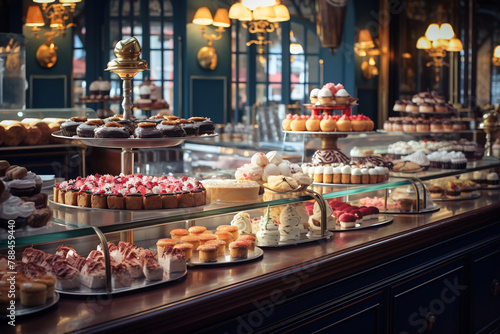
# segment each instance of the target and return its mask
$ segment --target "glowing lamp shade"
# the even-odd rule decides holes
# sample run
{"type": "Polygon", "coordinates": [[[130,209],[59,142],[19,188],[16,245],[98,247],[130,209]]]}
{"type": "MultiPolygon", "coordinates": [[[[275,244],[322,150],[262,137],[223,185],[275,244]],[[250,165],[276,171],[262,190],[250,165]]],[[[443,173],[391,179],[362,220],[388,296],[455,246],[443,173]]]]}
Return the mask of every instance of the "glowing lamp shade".
{"type": "Polygon", "coordinates": [[[275,0],[242,0],[242,5],[249,9],[249,10],[253,11],[258,7],[266,7],[275,5],[278,2],[275,0]]]}
{"type": "Polygon", "coordinates": [[[60,29],[64,29],[64,21],[62,17],[63,16],[54,16],[51,20],[50,26],[51,28],[60,29]]]}
{"type": "Polygon", "coordinates": [[[359,31],[357,46],[358,47],[362,49],[370,49],[375,47],[375,45],[368,29],[363,29],[359,31]]]}
{"type": "Polygon", "coordinates": [[[436,24],[430,24],[427,29],[425,33],[425,37],[429,40],[431,41],[435,41],[439,39],[439,26],[436,24]]]}
{"type": "Polygon", "coordinates": [[[82,1],[80,0],[59,0],[60,3],[65,4],[72,4],[77,3],[82,1]]]}
{"type": "Polygon", "coordinates": [[[242,21],[251,21],[252,19],[252,14],[251,10],[240,3],[235,3],[230,7],[229,14],[229,18],[232,19],[236,19],[242,21]]]}
{"type": "Polygon", "coordinates": [[[56,0],[33,0],[33,2],[38,3],[51,3],[55,1],[56,0]]]}
{"type": "Polygon", "coordinates": [[[253,12],[253,18],[258,21],[262,20],[266,20],[270,22],[275,22],[276,18],[276,14],[273,7],[271,6],[267,6],[269,7],[257,7],[253,12]]]}
{"type": "Polygon", "coordinates": [[[500,45],[499,45],[497,46],[496,46],[494,50],[493,57],[498,58],[500,58],[500,45]]]}
{"type": "Polygon", "coordinates": [[[451,39],[446,49],[447,51],[452,52],[458,52],[462,50],[463,50],[463,46],[461,40],[455,37],[451,39]]]}
{"type": "Polygon", "coordinates": [[[26,26],[36,27],[40,27],[44,25],[45,24],[40,7],[36,5],[33,5],[28,7],[28,9],[26,17],[26,26]]]}
{"type": "Polygon", "coordinates": [[[372,66],[376,65],[375,59],[372,57],[370,57],[369,60],[368,64],[372,66]]]}
{"type": "Polygon", "coordinates": [[[271,22],[280,22],[289,21],[290,19],[290,15],[288,10],[286,6],[282,4],[278,4],[273,6],[275,14],[275,18],[272,20],[268,20],[271,22]]]}
{"type": "Polygon", "coordinates": [[[442,24],[439,30],[439,38],[441,39],[445,39],[449,40],[453,38],[455,35],[455,34],[452,27],[449,23],[446,23],[442,24]]]}
{"type": "Polygon", "coordinates": [[[416,47],[418,48],[416,49],[430,49],[432,46],[431,41],[426,37],[423,36],[418,39],[416,47]]]}
{"type": "Polygon", "coordinates": [[[203,25],[209,25],[213,23],[213,19],[209,9],[206,7],[200,7],[196,12],[194,16],[193,21],[194,24],[203,25]]]}
{"type": "Polygon", "coordinates": [[[228,10],[224,8],[219,8],[216,13],[214,17],[213,24],[214,26],[228,28],[226,27],[230,27],[230,20],[228,14],[228,10]]]}

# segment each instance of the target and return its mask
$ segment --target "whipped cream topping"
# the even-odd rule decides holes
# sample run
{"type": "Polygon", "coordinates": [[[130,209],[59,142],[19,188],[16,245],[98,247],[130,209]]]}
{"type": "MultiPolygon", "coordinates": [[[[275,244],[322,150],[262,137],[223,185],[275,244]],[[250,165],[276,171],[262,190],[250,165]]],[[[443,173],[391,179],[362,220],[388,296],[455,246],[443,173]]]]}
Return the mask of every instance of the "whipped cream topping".
{"type": "Polygon", "coordinates": [[[26,218],[28,217],[36,210],[34,202],[25,202],[18,197],[14,196],[10,196],[5,202],[1,204],[1,213],[0,218],[7,220],[13,220],[19,217],[26,218]]]}

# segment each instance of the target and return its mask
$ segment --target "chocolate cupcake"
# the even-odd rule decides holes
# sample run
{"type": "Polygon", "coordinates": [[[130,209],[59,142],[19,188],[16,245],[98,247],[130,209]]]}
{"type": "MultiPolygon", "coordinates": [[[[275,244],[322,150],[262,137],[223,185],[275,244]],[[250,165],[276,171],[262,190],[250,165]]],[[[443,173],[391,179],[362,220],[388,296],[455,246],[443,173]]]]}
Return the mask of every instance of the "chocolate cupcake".
{"type": "Polygon", "coordinates": [[[215,126],[213,122],[208,118],[202,117],[192,117],[187,120],[192,121],[193,121],[198,128],[198,133],[199,135],[206,134],[213,134],[215,130],[215,126]]]}
{"type": "Polygon", "coordinates": [[[146,120],[144,121],[149,122],[151,122],[157,124],[158,124],[165,120],[166,119],[162,116],[158,115],[155,115],[150,117],[146,120]]]}
{"type": "Polygon", "coordinates": [[[87,122],[87,118],[85,117],[73,117],[71,118],[60,125],[60,129],[63,136],[66,136],[71,137],[77,134],[77,127],[81,124],[87,122]]]}
{"type": "Polygon", "coordinates": [[[94,136],[94,130],[98,127],[103,125],[104,123],[101,119],[97,119],[95,120],[91,120],[81,124],[76,128],[76,132],[79,137],[93,138],[94,136]]]}
{"type": "Polygon", "coordinates": [[[178,122],[174,121],[163,120],[160,124],[157,125],[157,129],[162,133],[163,137],[184,137],[187,135],[186,134],[185,130],[181,128],[178,122]]]}
{"type": "Polygon", "coordinates": [[[135,137],[140,138],[162,138],[163,136],[162,132],[156,128],[156,123],[148,122],[140,122],[134,132],[135,137]]]}
{"type": "Polygon", "coordinates": [[[125,127],[131,136],[133,134],[136,127],[136,125],[133,121],[129,120],[124,120],[123,118],[116,115],[115,116],[108,118],[104,120],[104,123],[108,123],[113,122],[117,123],[125,127]]]}
{"type": "Polygon", "coordinates": [[[198,128],[196,124],[192,121],[187,120],[183,119],[179,119],[178,121],[177,119],[178,124],[184,129],[188,137],[189,136],[197,136],[198,134],[198,128]]]}
{"type": "Polygon", "coordinates": [[[106,123],[104,126],[94,129],[94,137],[97,138],[128,138],[131,136],[130,135],[126,128],[122,125],[115,122],[109,122],[111,123],[106,123]]]}

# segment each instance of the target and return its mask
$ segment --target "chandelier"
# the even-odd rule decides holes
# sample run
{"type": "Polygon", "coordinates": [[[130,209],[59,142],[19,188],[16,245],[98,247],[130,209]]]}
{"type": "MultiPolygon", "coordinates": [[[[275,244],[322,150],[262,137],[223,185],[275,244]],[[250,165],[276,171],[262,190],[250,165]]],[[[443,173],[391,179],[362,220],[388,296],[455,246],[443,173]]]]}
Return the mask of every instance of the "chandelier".
{"type": "Polygon", "coordinates": [[[230,7],[229,14],[229,18],[238,20],[242,22],[242,26],[251,33],[256,35],[257,40],[251,40],[246,43],[247,47],[255,43],[258,47],[258,53],[260,54],[264,53],[265,47],[268,43],[272,45],[272,41],[266,40],[266,34],[275,31],[279,26],[279,22],[282,22],[290,20],[290,15],[286,6],[282,4],[277,0],[242,0],[242,1],[234,4],[230,7]]]}
{"type": "Polygon", "coordinates": [[[416,45],[417,49],[421,49],[426,50],[433,59],[425,65],[429,67],[433,65],[437,67],[450,66],[443,60],[446,55],[446,52],[458,52],[464,49],[463,48],[461,41],[456,37],[452,27],[449,23],[444,23],[440,25],[434,23],[429,25],[425,33],[425,35],[419,38],[416,45]]]}

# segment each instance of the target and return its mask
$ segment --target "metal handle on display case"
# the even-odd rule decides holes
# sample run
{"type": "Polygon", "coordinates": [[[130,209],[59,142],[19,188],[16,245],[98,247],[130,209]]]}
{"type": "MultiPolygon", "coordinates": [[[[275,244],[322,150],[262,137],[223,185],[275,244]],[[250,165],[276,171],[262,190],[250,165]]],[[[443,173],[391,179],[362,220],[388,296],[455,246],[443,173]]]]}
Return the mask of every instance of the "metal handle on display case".
{"type": "MultiPolygon", "coordinates": [[[[425,189],[425,185],[424,185],[423,181],[418,178],[414,178],[414,180],[418,182],[422,186],[423,196],[423,206],[425,206],[421,209],[425,209],[427,204],[427,197],[425,189]]],[[[419,200],[419,198],[416,199],[419,200]]]]}
{"type": "Polygon", "coordinates": [[[499,281],[496,279],[495,278],[492,282],[490,287],[491,291],[491,295],[493,296],[497,296],[499,288],[499,281]]]}
{"type": "Polygon", "coordinates": [[[105,236],[100,229],[94,226],[92,226],[94,230],[99,238],[101,242],[103,250],[105,262],[106,286],[106,290],[107,292],[111,292],[112,290],[111,275],[111,262],[110,257],[109,250],[106,237],[105,236]]]}
{"type": "Polygon", "coordinates": [[[307,189],[307,192],[315,199],[318,204],[320,208],[321,214],[321,236],[324,237],[326,233],[327,225],[327,219],[326,214],[327,216],[326,204],[324,199],[322,195],[312,190],[307,189]]]}
{"type": "Polygon", "coordinates": [[[436,320],[436,316],[431,312],[428,312],[425,317],[427,325],[426,331],[431,331],[436,320]]]}
{"type": "Polygon", "coordinates": [[[408,181],[410,182],[414,189],[416,194],[416,210],[418,214],[420,211],[420,194],[418,188],[418,187],[415,182],[414,179],[409,178],[408,181]]]}

